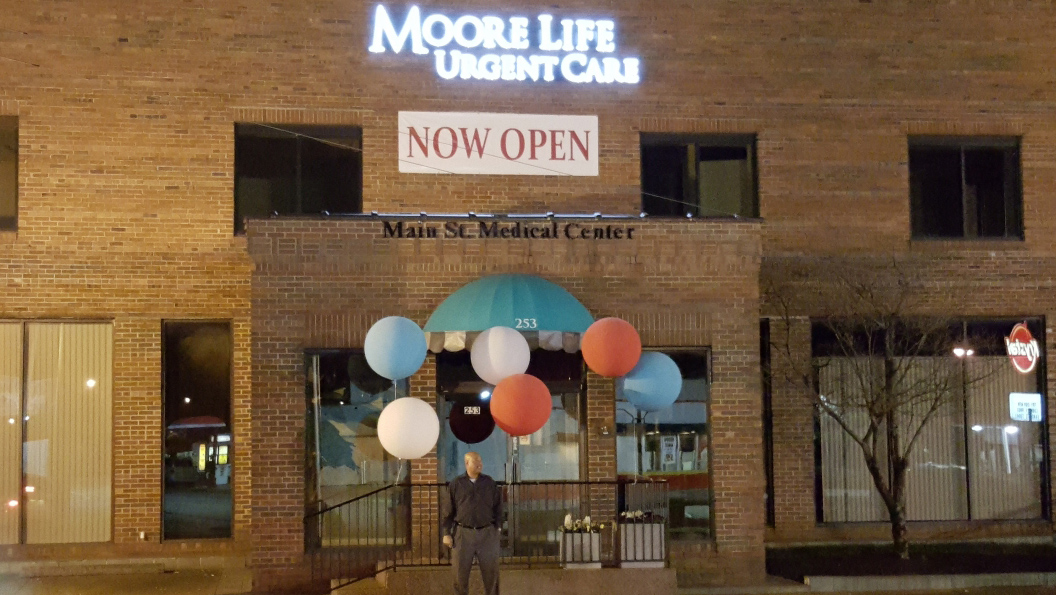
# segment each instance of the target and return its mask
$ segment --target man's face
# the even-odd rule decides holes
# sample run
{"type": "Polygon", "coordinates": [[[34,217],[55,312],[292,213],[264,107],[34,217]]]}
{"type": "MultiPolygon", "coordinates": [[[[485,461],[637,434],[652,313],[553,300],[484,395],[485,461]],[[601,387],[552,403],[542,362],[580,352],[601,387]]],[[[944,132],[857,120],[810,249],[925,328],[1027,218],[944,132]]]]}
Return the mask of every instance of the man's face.
{"type": "Polygon", "coordinates": [[[464,460],[467,475],[471,478],[477,478],[482,471],[483,467],[482,459],[477,455],[467,455],[464,460]]]}

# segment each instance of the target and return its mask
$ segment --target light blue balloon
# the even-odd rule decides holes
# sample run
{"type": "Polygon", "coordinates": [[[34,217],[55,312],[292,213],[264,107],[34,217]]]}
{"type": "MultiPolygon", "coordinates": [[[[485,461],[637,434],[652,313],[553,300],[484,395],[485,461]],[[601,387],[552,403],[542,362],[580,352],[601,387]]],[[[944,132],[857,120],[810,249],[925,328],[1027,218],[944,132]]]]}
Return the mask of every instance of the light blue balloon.
{"type": "Polygon", "coordinates": [[[369,330],[364,340],[364,354],[368,364],[376,373],[385,378],[396,380],[411,376],[423,365],[426,356],[427,344],[424,333],[416,323],[404,317],[390,316],[377,321],[369,330]]]}
{"type": "Polygon", "coordinates": [[[667,355],[659,352],[643,351],[637,365],[626,375],[618,380],[616,386],[617,395],[633,404],[639,411],[654,412],[671,406],[677,399],[681,391],[682,383],[682,375],[676,363],[667,355]]]}

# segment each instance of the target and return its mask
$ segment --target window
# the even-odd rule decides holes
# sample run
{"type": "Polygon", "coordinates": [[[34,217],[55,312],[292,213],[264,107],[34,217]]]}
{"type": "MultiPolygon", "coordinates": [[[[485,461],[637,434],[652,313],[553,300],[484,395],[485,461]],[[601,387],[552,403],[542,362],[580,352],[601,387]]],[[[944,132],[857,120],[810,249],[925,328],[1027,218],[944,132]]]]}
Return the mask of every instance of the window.
{"type": "Polygon", "coordinates": [[[237,124],[235,130],[235,233],[243,233],[245,217],[265,217],[275,213],[280,215],[357,213],[362,211],[361,190],[362,186],[361,129],[357,127],[296,126],[256,124],[237,124]]]}
{"type": "Polygon", "coordinates": [[[231,426],[231,380],[232,340],[230,324],[225,322],[165,322],[163,326],[163,386],[165,438],[164,447],[164,468],[163,535],[165,539],[230,537],[232,533],[233,503],[232,494],[234,453],[234,437],[231,426]]]}
{"type": "Polygon", "coordinates": [[[0,323],[0,501],[0,544],[45,544],[103,542],[111,540],[112,452],[112,326],[106,323],[8,323],[0,323]]]}
{"type": "Polygon", "coordinates": [[[620,479],[632,479],[637,474],[668,481],[670,504],[670,530],[673,538],[697,538],[711,536],[711,514],[712,506],[709,458],[710,430],[708,408],[710,396],[709,352],[694,350],[664,350],[678,365],[683,377],[682,391],[672,407],[653,413],[640,412],[626,400],[616,400],[617,468],[620,479]]]}
{"type": "Polygon", "coordinates": [[[308,466],[306,491],[307,503],[311,506],[321,502],[331,506],[396,481],[400,462],[382,449],[377,433],[377,422],[382,410],[398,396],[407,396],[409,382],[403,378],[394,386],[393,382],[378,375],[369,366],[362,350],[334,350],[310,353],[306,356],[307,374],[306,401],[308,466]]]}
{"type": "Polygon", "coordinates": [[[13,230],[17,228],[18,182],[18,122],[16,117],[6,116],[0,116],[0,230],[13,230]]]}
{"type": "Polygon", "coordinates": [[[914,238],[1022,238],[1023,232],[1019,139],[993,137],[957,138],[909,137],[909,168],[912,229],[914,238]]]}
{"type": "MultiPolygon", "coordinates": [[[[384,450],[378,437],[377,425],[382,409],[398,397],[407,396],[409,387],[407,378],[395,383],[376,374],[369,366],[361,348],[308,352],[305,358],[306,371],[305,402],[306,424],[305,441],[305,488],[306,510],[316,511],[339,504],[399,481],[408,482],[409,468],[401,469],[400,462],[384,450]]],[[[396,491],[387,495],[390,500],[372,513],[379,515],[378,524],[355,522],[351,515],[359,514],[359,508],[335,508],[318,516],[318,524],[308,525],[306,539],[324,546],[362,544],[366,540],[384,539],[389,544],[403,545],[409,536],[410,503],[402,497],[403,492],[396,491]]]]}
{"type": "Polygon", "coordinates": [[[702,216],[707,217],[758,217],[758,204],[756,188],[755,141],[754,136],[736,135],[720,135],[698,136],[643,134],[641,141],[642,210],[649,216],[668,217],[702,216]]]}
{"type": "MultiPolygon", "coordinates": [[[[1044,408],[1044,374],[1036,370],[1027,375],[1016,372],[1005,353],[1002,337],[1008,335],[1016,321],[966,321],[952,326],[949,336],[961,338],[956,344],[972,347],[973,353],[960,359],[948,353],[921,353],[902,363],[900,378],[908,386],[928,386],[926,379],[942,376],[953,378],[951,399],[944,399],[935,417],[923,427],[909,460],[905,486],[907,519],[918,521],[983,519],[987,520],[1049,518],[1046,414],[1042,411],[1035,422],[1012,419],[1009,406],[1013,395],[1035,395],[1044,408]]],[[[823,522],[886,521],[888,517],[857,445],[828,414],[821,414],[816,424],[821,516],[823,522]]],[[[884,363],[877,357],[843,355],[832,344],[832,336],[822,324],[814,324],[814,362],[818,371],[818,386],[822,395],[838,395],[830,402],[850,404],[869,401],[860,392],[880,383],[884,363]],[[863,382],[863,370],[877,378],[876,382],[863,382]]],[[[908,435],[921,411],[900,407],[900,431],[908,435]]],[[[859,432],[869,420],[864,411],[849,410],[840,416],[859,432]]],[[[1027,320],[1028,329],[1043,346],[1043,320],[1027,320]]]]}

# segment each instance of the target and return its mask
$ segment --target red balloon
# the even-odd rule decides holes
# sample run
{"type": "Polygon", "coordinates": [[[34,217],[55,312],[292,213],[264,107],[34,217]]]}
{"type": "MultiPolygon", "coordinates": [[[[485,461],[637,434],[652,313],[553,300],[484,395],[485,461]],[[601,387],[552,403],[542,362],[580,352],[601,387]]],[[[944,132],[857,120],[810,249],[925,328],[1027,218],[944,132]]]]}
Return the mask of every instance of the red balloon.
{"type": "Polygon", "coordinates": [[[619,318],[610,317],[596,320],[581,337],[581,349],[584,360],[589,368],[596,373],[605,377],[616,378],[624,376],[632,370],[638,362],[642,351],[640,336],[631,324],[619,318]]]}
{"type": "Polygon", "coordinates": [[[545,384],[534,376],[526,374],[516,374],[506,378],[496,385],[491,398],[490,411],[496,425],[511,436],[523,436],[532,434],[542,428],[549,418],[552,407],[551,394],[545,384]]]}

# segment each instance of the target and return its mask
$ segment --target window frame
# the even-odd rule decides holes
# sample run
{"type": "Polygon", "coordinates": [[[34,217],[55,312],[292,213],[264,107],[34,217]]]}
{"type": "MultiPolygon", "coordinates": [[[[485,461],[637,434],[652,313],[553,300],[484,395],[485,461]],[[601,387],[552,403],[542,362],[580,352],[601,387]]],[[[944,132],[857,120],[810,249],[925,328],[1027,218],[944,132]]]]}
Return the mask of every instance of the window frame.
{"type": "Polygon", "coordinates": [[[640,165],[641,211],[647,216],[661,218],[690,218],[694,217],[713,218],[758,218],[760,213],[757,147],[758,136],[753,133],[649,133],[643,132],[640,136],[640,165]],[[694,168],[689,167],[690,156],[689,147],[693,147],[693,155],[699,155],[701,149],[714,148],[742,149],[746,151],[747,188],[742,188],[742,206],[747,202],[751,212],[723,213],[702,213],[702,202],[696,165],[703,161],[698,157],[694,157],[694,168]],[[645,190],[646,172],[646,160],[644,156],[646,147],[674,147],[683,149],[682,162],[681,197],[665,197],[645,190]],[[650,214],[647,205],[647,196],[671,199],[680,203],[681,214],[650,214]]]}
{"type": "Polygon", "coordinates": [[[234,129],[234,229],[236,236],[245,234],[244,219],[261,215],[245,213],[247,205],[242,204],[241,186],[249,176],[240,173],[240,163],[244,158],[245,146],[239,147],[243,139],[270,139],[295,141],[296,147],[292,152],[294,170],[291,179],[293,184],[291,212],[282,212],[272,209],[270,215],[285,217],[338,214],[357,214],[363,212],[363,161],[362,157],[363,127],[358,125],[312,125],[257,122],[236,122],[234,129]],[[334,205],[325,205],[318,212],[307,210],[305,206],[306,198],[305,188],[306,172],[304,156],[306,151],[305,139],[317,141],[312,145],[331,146],[346,150],[356,155],[351,174],[353,187],[350,191],[351,206],[349,210],[329,208],[334,205]]]}
{"type": "Polygon", "coordinates": [[[907,140],[907,164],[911,238],[915,241],[1024,241],[1024,222],[1022,144],[1022,136],[981,135],[961,136],[926,135],[908,135],[907,140]],[[915,181],[921,179],[922,172],[914,173],[913,162],[914,149],[945,149],[957,152],[960,163],[961,183],[960,187],[961,225],[961,235],[950,235],[927,229],[928,222],[925,213],[927,201],[923,195],[923,189],[917,191],[915,181]],[[975,232],[967,230],[965,196],[969,187],[965,152],[974,149],[987,149],[1001,151],[1003,156],[1002,175],[1004,181],[1003,212],[1003,222],[1004,232],[1000,235],[983,235],[979,201],[975,204],[975,232]]]}

